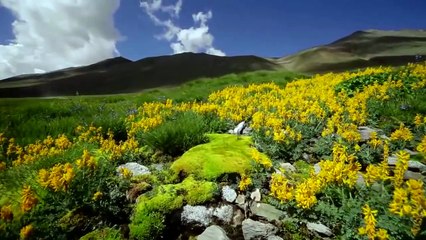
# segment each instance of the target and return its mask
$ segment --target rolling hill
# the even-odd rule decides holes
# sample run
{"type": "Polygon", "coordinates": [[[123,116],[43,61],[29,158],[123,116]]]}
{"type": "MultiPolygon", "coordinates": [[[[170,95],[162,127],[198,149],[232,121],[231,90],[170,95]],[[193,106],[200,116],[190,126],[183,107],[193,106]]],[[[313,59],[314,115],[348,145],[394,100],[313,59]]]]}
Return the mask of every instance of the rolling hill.
{"type": "Polygon", "coordinates": [[[261,70],[274,70],[279,69],[308,74],[320,73],[332,71],[342,71],[371,66],[386,65],[397,66],[416,61],[416,56],[422,56],[424,62],[426,55],[426,30],[418,30],[384,31],[377,30],[356,31],[350,35],[328,44],[308,49],[292,55],[280,58],[264,58],[253,56],[220,57],[201,53],[185,53],[173,55],[145,58],[134,62],[122,57],[105,60],[88,66],[69,68],[43,74],[21,75],[0,81],[0,97],[30,97],[69,96],[76,95],[77,91],[81,95],[111,94],[137,92],[151,88],[178,85],[191,80],[204,77],[216,77],[232,73],[237,73],[261,70]]]}
{"type": "Polygon", "coordinates": [[[358,31],[348,36],[326,45],[311,48],[289,56],[271,60],[288,70],[304,73],[319,73],[333,71],[343,71],[358,68],[362,68],[370,66],[386,65],[397,66],[416,61],[416,55],[423,56],[423,61],[426,54],[426,30],[420,30],[384,31],[376,30],[369,30],[365,31],[358,31]]]}

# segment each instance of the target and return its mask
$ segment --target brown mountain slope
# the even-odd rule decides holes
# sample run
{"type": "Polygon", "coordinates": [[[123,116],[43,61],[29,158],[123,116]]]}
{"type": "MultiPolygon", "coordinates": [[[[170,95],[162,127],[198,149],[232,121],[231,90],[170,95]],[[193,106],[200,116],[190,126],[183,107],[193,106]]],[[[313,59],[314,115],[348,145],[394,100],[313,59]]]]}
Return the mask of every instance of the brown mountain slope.
{"type": "Polygon", "coordinates": [[[385,31],[375,30],[369,30],[367,31],[359,31],[329,44],[308,49],[286,57],[275,59],[273,61],[288,70],[305,73],[318,73],[332,71],[341,71],[371,66],[384,65],[389,65],[394,66],[403,65],[409,62],[414,62],[416,54],[426,56],[426,30],[420,30],[385,31]]]}
{"type": "Polygon", "coordinates": [[[139,91],[150,88],[180,84],[193,79],[204,77],[216,77],[231,73],[235,73],[259,70],[269,70],[276,69],[277,65],[269,60],[254,56],[219,57],[206,54],[183,53],[169,56],[152,57],[143,59],[135,62],[122,58],[118,58],[110,59],[88,66],[64,69],[44,74],[23,75],[7,79],[0,81],[0,97],[35,97],[75,95],[77,91],[80,95],[126,93],[139,91]]]}

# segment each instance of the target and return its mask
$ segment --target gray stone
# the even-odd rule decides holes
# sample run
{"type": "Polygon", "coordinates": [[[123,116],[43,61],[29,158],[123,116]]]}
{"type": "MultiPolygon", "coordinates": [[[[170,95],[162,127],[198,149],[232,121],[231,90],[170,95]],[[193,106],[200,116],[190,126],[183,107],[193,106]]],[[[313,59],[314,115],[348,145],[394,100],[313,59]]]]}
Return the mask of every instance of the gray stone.
{"type": "Polygon", "coordinates": [[[331,229],[324,225],[320,223],[314,223],[308,222],[307,225],[308,230],[313,231],[314,231],[323,235],[328,236],[332,236],[333,234],[331,230],[331,229]]]}
{"type": "Polygon", "coordinates": [[[131,171],[133,177],[138,176],[149,174],[151,173],[147,167],[135,162],[128,162],[128,163],[118,166],[116,171],[119,176],[121,176],[122,175],[121,170],[122,168],[126,168],[131,171]]]}
{"type": "Polygon", "coordinates": [[[287,215],[284,211],[279,210],[271,205],[263,203],[257,203],[255,202],[251,204],[250,209],[253,214],[257,216],[262,217],[269,221],[277,220],[277,222],[281,218],[287,215]]]}
{"type": "Polygon", "coordinates": [[[411,156],[414,156],[419,154],[419,152],[413,151],[408,149],[404,149],[404,151],[408,152],[411,156]]]}
{"type": "Polygon", "coordinates": [[[153,164],[151,165],[152,169],[155,169],[157,171],[162,171],[164,168],[164,164],[160,163],[156,163],[158,164],[153,164]]]}
{"type": "Polygon", "coordinates": [[[357,186],[361,187],[366,185],[365,180],[362,174],[360,173],[357,174],[358,177],[356,183],[357,186]]]}
{"type": "Polygon", "coordinates": [[[252,200],[257,201],[257,202],[261,201],[261,194],[259,189],[257,189],[253,192],[252,192],[250,196],[252,200]]]}
{"type": "Polygon", "coordinates": [[[224,205],[220,207],[218,207],[214,209],[212,214],[220,220],[226,223],[230,223],[232,219],[233,215],[233,207],[230,205],[224,205]]]}
{"type": "Polygon", "coordinates": [[[216,225],[211,225],[205,229],[203,233],[196,237],[197,240],[229,240],[229,238],[227,236],[225,231],[220,227],[216,225]]]}
{"type": "Polygon", "coordinates": [[[321,170],[321,168],[319,164],[320,163],[316,163],[314,166],[314,172],[315,174],[319,174],[321,170]]]}
{"type": "Polygon", "coordinates": [[[311,158],[309,154],[305,153],[303,153],[302,156],[303,159],[307,161],[309,161],[311,158]]]}
{"type": "Polygon", "coordinates": [[[230,202],[230,203],[234,202],[237,196],[237,195],[236,191],[228,186],[224,186],[223,188],[222,186],[222,198],[228,202],[230,202]]]}
{"type": "Polygon", "coordinates": [[[232,226],[234,227],[242,225],[242,223],[245,218],[244,214],[243,213],[240,209],[238,209],[235,211],[232,221],[233,219],[233,223],[232,226]]]}
{"type": "Polygon", "coordinates": [[[280,168],[282,168],[288,173],[292,173],[296,172],[296,168],[290,163],[284,162],[279,164],[280,168]]]}
{"type": "Polygon", "coordinates": [[[366,126],[362,126],[358,127],[358,132],[360,133],[361,137],[361,141],[367,141],[371,138],[371,134],[374,132],[376,132],[376,130],[368,127],[366,126]]]}
{"type": "Polygon", "coordinates": [[[412,179],[417,180],[421,180],[423,179],[423,175],[422,174],[418,172],[415,172],[408,170],[404,173],[403,179],[404,177],[404,180],[412,179]]]}
{"type": "Polygon", "coordinates": [[[270,236],[266,239],[269,240],[282,240],[284,239],[280,237],[275,235],[271,235],[273,236],[270,236]]]}
{"type": "Polygon", "coordinates": [[[245,203],[245,197],[246,199],[245,195],[241,194],[239,194],[236,199],[235,202],[239,207],[243,207],[245,203]]]}
{"type": "MultiPolygon", "coordinates": [[[[422,163],[417,161],[409,160],[408,163],[408,169],[409,169],[422,172],[425,171],[426,171],[426,165],[425,165],[422,163]]],[[[388,157],[388,165],[391,166],[396,166],[397,161],[398,161],[397,157],[393,155],[393,156],[388,157]]]]}
{"type": "Polygon", "coordinates": [[[264,223],[256,221],[254,221],[250,219],[247,219],[242,222],[242,230],[244,238],[244,240],[261,239],[267,238],[267,237],[275,235],[277,233],[278,229],[277,227],[273,225],[268,223],[264,223]]]}
{"type": "Polygon", "coordinates": [[[198,225],[207,226],[211,223],[212,219],[212,209],[208,209],[204,206],[193,206],[187,205],[183,207],[183,210],[181,215],[181,219],[182,223],[187,224],[194,224],[198,225]]]}
{"type": "Polygon", "coordinates": [[[248,127],[247,127],[243,129],[243,133],[244,135],[248,135],[251,134],[252,130],[252,128],[248,127]]]}

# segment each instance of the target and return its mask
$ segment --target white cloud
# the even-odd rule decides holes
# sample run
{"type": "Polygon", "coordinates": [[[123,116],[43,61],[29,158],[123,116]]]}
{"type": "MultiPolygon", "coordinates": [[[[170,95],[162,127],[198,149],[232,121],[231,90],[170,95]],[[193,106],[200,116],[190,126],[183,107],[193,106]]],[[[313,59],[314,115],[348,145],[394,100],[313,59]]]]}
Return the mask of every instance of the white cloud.
{"type": "Polygon", "coordinates": [[[0,45],[0,79],[24,73],[39,73],[74,66],[86,65],[119,55],[115,43],[121,38],[114,26],[113,15],[119,6],[121,0],[45,0],[41,1],[27,0],[0,0],[0,5],[11,11],[15,18],[12,26],[14,37],[9,44],[0,45]]]}
{"type": "Polygon", "coordinates": [[[195,26],[187,28],[181,28],[174,23],[173,19],[178,18],[182,7],[182,0],[178,0],[177,4],[163,5],[162,0],[150,0],[148,1],[141,1],[140,5],[144,10],[156,26],[162,27],[164,31],[161,35],[156,36],[157,39],[163,39],[170,42],[170,46],[174,53],[191,52],[203,52],[214,55],[225,56],[224,52],[213,47],[214,36],[209,31],[207,23],[213,16],[211,10],[206,13],[200,12],[192,15],[195,26]],[[159,16],[162,13],[166,13],[169,18],[163,21],[159,16]]]}

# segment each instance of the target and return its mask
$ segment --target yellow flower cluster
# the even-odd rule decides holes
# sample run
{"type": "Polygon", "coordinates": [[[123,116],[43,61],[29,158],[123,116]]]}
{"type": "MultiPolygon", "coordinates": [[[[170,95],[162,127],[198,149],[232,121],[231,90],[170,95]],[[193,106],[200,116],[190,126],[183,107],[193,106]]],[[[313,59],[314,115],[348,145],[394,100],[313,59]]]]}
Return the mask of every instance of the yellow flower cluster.
{"type": "Polygon", "coordinates": [[[86,149],[84,149],[83,154],[81,158],[76,160],[76,164],[80,169],[87,168],[94,170],[97,165],[97,163],[95,159],[92,155],[90,155],[89,151],[86,149]]]}
{"type": "Polygon", "coordinates": [[[321,189],[321,185],[322,185],[321,181],[317,178],[315,177],[311,177],[296,186],[295,193],[295,199],[298,207],[305,208],[303,209],[308,209],[310,208],[317,203],[317,200],[316,195],[321,189]]]}
{"type": "Polygon", "coordinates": [[[414,123],[416,127],[419,127],[426,124],[426,116],[422,116],[421,114],[417,114],[414,119],[414,123]]]}
{"type": "Polygon", "coordinates": [[[293,194],[294,188],[293,186],[283,174],[277,173],[273,173],[271,178],[270,189],[271,193],[270,194],[278,199],[282,202],[286,202],[292,200],[293,198],[293,194]]]}
{"type": "Polygon", "coordinates": [[[131,171],[127,168],[126,167],[122,167],[121,169],[120,167],[120,171],[119,169],[121,176],[123,176],[125,178],[131,178],[133,175],[132,171],[131,171]]]}
{"type": "Polygon", "coordinates": [[[240,191],[245,191],[252,183],[251,178],[248,176],[244,174],[241,177],[241,179],[239,183],[239,187],[240,191]]]}
{"type": "Polygon", "coordinates": [[[364,217],[364,222],[365,226],[359,228],[358,231],[360,235],[367,235],[368,239],[375,240],[375,239],[384,240],[389,239],[389,236],[386,230],[381,228],[377,229],[376,228],[377,221],[375,217],[377,215],[378,211],[376,210],[372,210],[367,203],[362,209],[364,217]]]}
{"type": "Polygon", "coordinates": [[[92,125],[87,128],[83,126],[79,125],[75,130],[75,131],[78,135],[78,140],[82,142],[86,142],[93,143],[100,142],[102,139],[102,127],[96,127],[92,126],[92,125]]]}
{"type": "Polygon", "coordinates": [[[0,161],[0,171],[1,171],[6,169],[6,163],[1,161],[0,161]]]}
{"type": "Polygon", "coordinates": [[[272,162],[265,154],[261,153],[256,149],[253,149],[251,152],[251,156],[253,160],[257,163],[262,165],[264,168],[269,169],[272,167],[272,162]]]}
{"type": "Polygon", "coordinates": [[[98,191],[96,192],[95,192],[92,198],[93,201],[97,201],[102,198],[103,194],[102,192],[98,191]]]}
{"type": "Polygon", "coordinates": [[[395,130],[392,134],[391,132],[391,140],[392,140],[396,141],[394,140],[410,141],[413,139],[413,135],[410,130],[409,128],[405,127],[403,123],[401,123],[399,129],[395,130]]]}
{"type": "Polygon", "coordinates": [[[16,166],[24,164],[29,164],[33,162],[42,157],[53,156],[60,154],[72,146],[72,143],[63,133],[56,138],[49,136],[42,141],[36,141],[36,143],[30,144],[23,148],[15,143],[15,141],[13,138],[9,139],[9,143],[7,151],[7,155],[10,156],[15,155],[17,159],[12,162],[13,166],[16,166]]]}
{"type": "Polygon", "coordinates": [[[376,149],[381,146],[383,145],[383,141],[382,140],[378,138],[377,133],[377,132],[373,131],[375,132],[372,132],[370,136],[370,141],[369,139],[368,144],[374,148],[375,149],[376,149]]]}
{"type": "Polygon", "coordinates": [[[55,192],[60,191],[67,191],[71,182],[75,175],[73,167],[69,162],[64,164],[57,164],[48,170],[44,169],[39,170],[38,177],[38,182],[42,187],[49,188],[53,189],[55,192]]]}
{"type": "Polygon", "coordinates": [[[426,136],[423,136],[422,140],[421,141],[416,148],[417,151],[421,153],[426,155],[426,136]]]}
{"type": "Polygon", "coordinates": [[[100,140],[100,145],[101,145],[100,149],[103,153],[107,154],[109,159],[113,160],[117,159],[121,157],[125,154],[128,153],[139,154],[140,152],[139,144],[137,140],[136,140],[134,136],[129,137],[125,142],[121,141],[117,144],[115,140],[113,139],[113,135],[110,131],[108,134],[108,138],[100,140]]]}
{"type": "Polygon", "coordinates": [[[38,202],[38,200],[35,195],[30,186],[27,185],[23,187],[23,188],[21,196],[21,209],[23,212],[27,212],[31,210],[38,202]]]}
{"type": "Polygon", "coordinates": [[[29,238],[33,232],[34,230],[33,226],[31,224],[24,226],[20,231],[20,239],[25,240],[25,239],[29,239],[29,238]]]}
{"type": "Polygon", "coordinates": [[[422,180],[416,180],[410,179],[406,182],[405,187],[401,187],[395,188],[392,201],[389,207],[391,212],[400,216],[409,216],[413,218],[414,224],[412,230],[413,234],[416,235],[420,229],[422,223],[422,219],[426,217],[426,198],[422,180]]]}
{"type": "Polygon", "coordinates": [[[397,156],[397,160],[398,158],[394,171],[394,186],[397,188],[401,186],[403,182],[403,178],[405,173],[408,168],[408,162],[410,158],[410,156],[408,152],[404,151],[400,151],[396,154],[397,156]]]}
{"type": "Polygon", "coordinates": [[[0,208],[0,220],[7,221],[11,221],[13,219],[13,215],[12,206],[10,205],[5,205],[0,208]]]}

